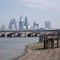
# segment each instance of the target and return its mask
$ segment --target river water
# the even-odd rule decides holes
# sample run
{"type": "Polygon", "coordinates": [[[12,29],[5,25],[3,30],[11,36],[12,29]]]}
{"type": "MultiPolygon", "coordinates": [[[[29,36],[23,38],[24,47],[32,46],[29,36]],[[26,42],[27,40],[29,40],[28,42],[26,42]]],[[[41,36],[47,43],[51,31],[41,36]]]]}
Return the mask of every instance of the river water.
{"type": "Polygon", "coordinates": [[[35,38],[37,37],[33,38],[0,38],[0,60],[11,60],[15,57],[22,55],[24,52],[25,47],[27,44],[34,43],[39,41],[39,38],[35,38]]]}

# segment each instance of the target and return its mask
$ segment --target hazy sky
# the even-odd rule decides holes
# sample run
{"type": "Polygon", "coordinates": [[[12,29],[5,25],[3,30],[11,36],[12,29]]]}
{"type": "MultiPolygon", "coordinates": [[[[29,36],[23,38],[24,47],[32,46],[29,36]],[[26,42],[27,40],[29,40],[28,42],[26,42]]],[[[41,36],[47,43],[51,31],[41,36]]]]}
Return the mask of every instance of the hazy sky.
{"type": "Polygon", "coordinates": [[[44,22],[47,20],[51,21],[51,27],[56,28],[60,28],[60,0],[0,0],[0,28],[2,24],[3,26],[3,24],[7,27],[8,24],[10,20],[11,19],[15,18],[17,22],[17,24],[18,24],[20,17],[21,16],[26,17],[24,16],[28,16],[28,20],[30,25],[32,25],[32,24],[34,20],[38,23],[39,23],[40,27],[44,27],[44,22]]]}

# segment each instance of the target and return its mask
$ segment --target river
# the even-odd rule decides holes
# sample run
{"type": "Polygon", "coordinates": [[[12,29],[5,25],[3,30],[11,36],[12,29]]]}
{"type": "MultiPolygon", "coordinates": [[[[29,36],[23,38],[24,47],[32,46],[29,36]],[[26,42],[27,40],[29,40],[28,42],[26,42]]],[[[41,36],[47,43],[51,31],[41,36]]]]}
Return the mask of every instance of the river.
{"type": "Polygon", "coordinates": [[[34,43],[39,41],[39,38],[34,37],[36,38],[33,37],[31,38],[0,38],[0,60],[11,60],[15,57],[22,55],[24,52],[25,47],[27,44],[34,43]]]}

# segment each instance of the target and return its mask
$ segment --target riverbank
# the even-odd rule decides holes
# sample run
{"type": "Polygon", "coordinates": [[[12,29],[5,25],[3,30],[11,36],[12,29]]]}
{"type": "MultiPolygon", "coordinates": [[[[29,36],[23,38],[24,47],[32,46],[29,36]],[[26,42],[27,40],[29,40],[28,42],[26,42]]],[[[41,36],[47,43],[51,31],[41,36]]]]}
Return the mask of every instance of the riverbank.
{"type": "Polygon", "coordinates": [[[29,52],[33,50],[40,49],[44,46],[43,45],[42,43],[31,43],[33,44],[29,44],[25,47],[24,52],[21,56],[16,57],[12,60],[17,60],[22,57],[24,56],[29,52]]]}
{"type": "MultiPolygon", "coordinates": [[[[50,49],[44,49],[46,50],[42,49],[44,50],[36,49],[38,50],[30,48],[35,44],[31,44],[30,46],[29,44],[25,51],[25,53],[21,56],[16,58],[15,60],[60,60],[60,48],[50,49]]],[[[37,44],[34,45],[39,46],[37,44]]],[[[34,48],[35,48],[35,47],[34,46],[34,48]]]]}

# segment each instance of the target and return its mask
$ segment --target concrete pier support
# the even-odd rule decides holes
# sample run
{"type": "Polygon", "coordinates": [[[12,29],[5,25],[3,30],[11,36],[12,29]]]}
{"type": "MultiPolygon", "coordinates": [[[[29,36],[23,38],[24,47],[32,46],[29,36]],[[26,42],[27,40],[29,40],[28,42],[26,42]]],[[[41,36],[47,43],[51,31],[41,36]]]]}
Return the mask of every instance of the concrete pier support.
{"type": "Polygon", "coordinates": [[[7,37],[7,33],[4,33],[5,37],[7,37]]]}

